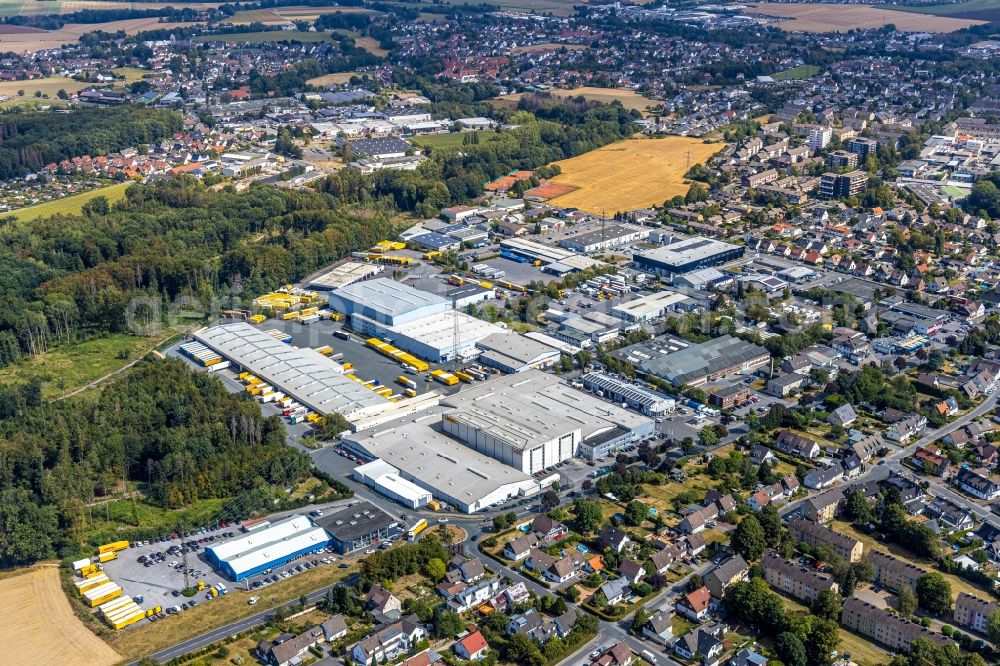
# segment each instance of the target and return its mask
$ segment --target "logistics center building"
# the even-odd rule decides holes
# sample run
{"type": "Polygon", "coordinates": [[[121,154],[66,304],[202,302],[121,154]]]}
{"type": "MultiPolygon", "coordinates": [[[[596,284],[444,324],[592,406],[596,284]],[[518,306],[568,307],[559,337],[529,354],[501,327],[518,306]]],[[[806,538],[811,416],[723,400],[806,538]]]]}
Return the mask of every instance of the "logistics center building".
{"type": "Polygon", "coordinates": [[[205,549],[205,554],[209,562],[230,579],[237,582],[262,573],[268,569],[281,566],[297,558],[314,552],[330,544],[330,536],[324,529],[313,524],[309,517],[302,515],[295,515],[265,527],[257,529],[205,549]]]}
{"type": "Polygon", "coordinates": [[[638,269],[658,275],[672,275],[721,264],[742,257],[745,251],[745,247],[703,237],[692,237],[651,250],[633,255],[633,260],[638,269]]]}

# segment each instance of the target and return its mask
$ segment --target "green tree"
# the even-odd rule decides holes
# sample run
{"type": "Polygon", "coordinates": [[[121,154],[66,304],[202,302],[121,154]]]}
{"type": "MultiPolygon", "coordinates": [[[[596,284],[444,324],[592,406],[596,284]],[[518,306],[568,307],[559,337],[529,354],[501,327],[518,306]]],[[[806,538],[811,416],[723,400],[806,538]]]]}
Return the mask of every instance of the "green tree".
{"type": "Polygon", "coordinates": [[[812,613],[818,617],[829,620],[838,621],[841,614],[843,599],[839,593],[831,590],[823,590],[817,596],[813,602],[811,608],[812,613]]]}
{"type": "Polygon", "coordinates": [[[815,619],[806,642],[807,653],[810,666],[827,666],[832,663],[840,638],[839,628],[836,622],[823,619],[815,619]]]}
{"type": "Polygon", "coordinates": [[[1000,611],[994,611],[988,619],[987,628],[987,634],[991,642],[995,645],[1000,646],[1000,611]]]}
{"type": "Polygon", "coordinates": [[[773,502],[766,505],[757,513],[756,517],[763,531],[766,542],[768,546],[774,546],[781,540],[782,526],[781,519],[777,509],[773,502]]]}
{"type": "Polygon", "coordinates": [[[446,574],[446,565],[442,560],[435,558],[428,560],[424,567],[424,573],[435,582],[442,580],[446,574]]]}
{"type": "Polygon", "coordinates": [[[915,613],[918,603],[917,598],[912,589],[907,586],[903,586],[897,593],[898,610],[901,615],[905,617],[911,616],[915,613]]]}
{"type": "Polygon", "coordinates": [[[604,522],[603,512],[599,503],[593,501],[581,500],[577,500],[574,505],[575,521],[575,525],[578,531],[585,535],[595,533],[600,529],[604,522]]]}
{"type": "Polygon", "coordinates": [[[712,426],[704,426],[699,432],[699,441],[704,447],[713,447],[719,444],[719,437],[712,426]]]}
{"type": "Polygon", "coordinates": [[[950,611],[952,604],[951,584],[940,572],[929,572],[918,579],[916,587],[916,596],[920,607],[935,615],[942,615],[950,611]]]}
{"type": "Polygon", "coordinates": [[[747,515],[741,520],[733,534],[731,541],[733,549],[749,562],[759,560],[767,545],[763,528],[760,523],[754,515],[747,515]]]}
{"type": "Polygon", "coordinates": [[[452,611],[447,611],[439,608],[435,613],[434,618],[434,635],[440,638],[452,638],[463,631],[465,626],[460,616],[456,613],[452,611]]]}
{"type": "Polygon", "coordinates": [[[640,526],[647,516],[647,507],[641,502],[633,500],[626,507],[624,515],[626,523],[633,526],[640,526]]]}
{"type": "Polygon", "coordinates": [[[808,661],[806,649],[800,638],[793,632],[787,631],[778,635],[775,641],[775,650],[782,663],[786,666],[807,666],[808,661]]]}

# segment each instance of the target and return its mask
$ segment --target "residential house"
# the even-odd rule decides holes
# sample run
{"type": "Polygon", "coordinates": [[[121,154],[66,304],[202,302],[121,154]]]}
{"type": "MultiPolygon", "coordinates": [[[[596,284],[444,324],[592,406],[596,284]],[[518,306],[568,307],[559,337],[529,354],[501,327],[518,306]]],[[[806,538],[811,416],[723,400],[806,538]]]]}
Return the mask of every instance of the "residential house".
{"type": "Polygon", "coordinates": [[[673,612],[663,611],[661,610],[654,614],[646,623],[642,629],[642,635],[650,640],[664,645],[670,642],[673,637],[672,624],[673,612]]]}
{"type": "Polygon", "coordinates": [[[990,617],[1000,608],[997,603],[983,600],[966,592],[960,592],[955,602],[953,615],[955,623],[981,633],[985,634],[990,617]]]}
{"type": "Polygon", "coordinates": [[[726,588],[733,584],[747,579],[750,567],[743,557],[737,554],[722,562],[704,576],[704,583],[713,597],[722,598],[726,588]]]}
{"type": "Polygon", "coordinates": [[[749,458],[752,463],[756,465],[759,465],[765,462],[772,464],[777,461],[777,457],[771,450],[771,449],[761,444],[756,444],[751,447],[749,454],[749,458]]]}
{"type": "Polygon", "coordinates": [[[620,642],[608,649],[595,660],[592,662],[592,666],[629,666],[635,661],[635,657],[631,650],[626,643],[620,642]]]}
{"type": "Polygon", "coordinates": [[[701,534],[693,534],[685,537],[686,553],[692,557],[697,556],[707,548],[707,542],[701,534]]]}
{"type": "Polygon", "coordinates": [[[842,610],[841,624],[850,630],[873,639],[893,650],[904,652],[908,652],[913,641],[919,638],[928,639],[941,646],[955,643],[948,638],[917,623],[901,618],[856,597],[847,598],[842,610]]]}
{"type": "Polygon", "coordinates": [[[951,467],[950,460],[944,455],[942,450],[937,446],[932,444],[926,447],[918,446],[914,451],[912,455],[913,462],[927,473],[940,477],[946,477],[951,467]]]}
{"type": "Polygon", "coordinates": [[[323,630],[319,627],[314,627],[294,637],[288,634],[282,634],[270,641],[260,641],[256,648],[256,655],[261,661],[270,666],[292,666],[301,662],[301,657],[312,647],[325,640],[323,630]]]}
{"type": "Polygon", "coordinates": [[[771,502],[771,496],[767,489],[763,489],[756,492],[748,498],[747,503],[751,510],[758,511],[771,502]]]}
{"type": "Polygon", "coordinates": [[[604,583],[599,589],[605,598],[608,605],[614,605],[624,600],[631,591],[628,580],[624,578],[618,578],[604,583]]]}
{"type": "Polygon", "coordinates": [[[790,533],[797,543],[804,543],[813,548],[824,547],[830,549],[839,556],[852,563],[861,561],[863,553],[863,542],[834,531],[819,523],[801,517],[794,517],[789,520],[788,527],[790,533]]]}
{"type": "Polygon", "coordinates": [[[762,655],[747,648],[743,648],[728,661],[728,666],[767,666],[769,660],[762,655]]]}
{"type": "Polygon", "coordinates": [[[948,532],[971,529],[974,525],[974,516],[969,510],[943,497],[934,497],[927,505],[924,510],[924,514],[938,521],[939,525],[946,528],[948,532]]]}
{"type": "Polygon", "coordinates": [[[839,488],[827,491],[816,496],[807,498],[803,504],[802,513],[805,517],[812,521],[819,523],[827,523],[835,517],[841,502],[844,498],[843,490],[839,488]]]}
{"type": "Polygon", "coordinates": [[[873,565],[875,572],[874,580],[884,587],[894,591],[907,587],[915,592],[917,582],[921,576],[928,572],[910,563],[900,560],[880,551],[871,551],[868,556],[869,561],[873,565]]]}
{"type": "Polygon", "coordinates": [[[836,582],[831,578],[803,565],[786,560],[774,551],[766,551],[763,556],[761,562],[765,575],[765,580],[773,587],[784,593],[802,601],[812,603],[822,591],[838,592],[839,588],[836,582]]]}
{"type": "Polygon", "coordinates": [[[955,477],[954,482],[961,490],[982,500],[991,501],[1000,497],[1000,485],[987,477],[968,469],[961,469],[955,477]]]}
{"type": "Polygon", "coordinates": [[[531,522],[529,528],[542,542],[557,540],[563,538],[568,532],[568,528],[562,523],[543,514],[536,516],[531,522]]]}
{"type": "Polygon", "coordinates": [[[412,649],[416,643],[426,637],[427,633],[416,615],[409,615],[391,624],[384,626],[376,632],[366,637],[354,645],[350,651],[351,658],[354,663],[369,666],[374,663],[393,660],[398,656],[412,649]]]}
{"type": "Polygon", "coordinates": [[[465,612],[490,600],[499,592],[500,584],[499,578],[486,579],[469,586],[462,582],[452,583],[445,581],[439,584],[435,589],[447,600],[447,609],[460,613],[465,612]]]}
{"type": "Polygon", "coordinates": [[[725,631],[723,624],[715,627],[698,627],[678,639],[674,644],[673,649],[675,654],[683,659],[691,661],[698,657],[698,663],[702,666],[716,666],[720,663],[724,647],[723,639],[725,631]]]}
{"type": "Polygon", "coordinates": [[[370,588],[367,598],[367,604],[370,609],[387,616],[394,612],[399,614],[402,609],[402,602],[387,590],[377,583],[370,588]]]}
{"type": "Polygon", "coordinates": [[[646,570],[640,563],[627,559],[622,561],[619,567],[619,574],[632,585],[639,583],[646,575],[646,570]]]}
{"type": "Polygon", "coordinates": [[[820,455],[820,447],[815,441],[807,437],[792,432],[788,430],[783,430],[777,434],[775,441],[776,448],[781,451],[805,459],[811,459],[820,455]]]}
{"type": "Polygon", "coordinates": [[[577,611],[573,608],[569,608],[566,612],[554,619],[553,622],[556,628],[557,634],[560,638],[564,638],[569,634],[576,622],[577,618],[577,611]]]}
{"type": "Polygon", "coordinates": [[[918,414],[912,414],[889,426],[884,436],[891,441],[898,442],[904,445],[911,438],[920,433],[927,426],[927,420],[925,416],[918,414]]]}
{"type": "Polygon", "coordinates": [[[832,425],[837,425],[845,427],[857,420],[858,416],[851,404],[847,403],[836,408],[830,413],[827,420],[832,425]]]}
{"type": "Polygon", "coordinates": [[[684,596],[676,606],[676,611],[694,621],[699,622],[708,614],[709,608],[711,601],[711,594],[707,587],[703,586],[684,596]]]}
{"type": "Polygon", "coordinates": [[[463,582],[467,584],[475,583],[485,576],[486,572],[485,568],[481,560],[477,558],[468,558],[461,556],[455,556],[448,564],[446,579],[452,582],[463,582]]]}
{"type": "Polygon", "coordinates": [[[477,630],[453,644],[453,648],[457,656],[464,660],[474,660],[478,661],[484,659],[489,649],[489,645],[480,631],[477,630]]]}
{"type": "Polygon", "coordinates": [[[629,543],[630,539],[626,533],[610,525],[604,528],[599,536],[598,540],[601,548],[611,548],[617,552],[621,552],[625,546],[629,543]]]}
{"type": "Polygon", "coordinates": [[[809,471],[803,479],[803,483],[807,488],[819,490],[832,486],[834,482],[843,477],[844,471],[842,465],[834,465],[824,468],[815,468],[809,471]]]}
{"type": "Polygon", "coordinates": [[[656,573],[661,574],[665,574],[673,563],[685,555],[686,549],[682,544],[676,544],[672,543],[666,545],[662,548],[650,556],[650,561],[655,568],[656,573]]]}
{"type": "Polygon", "coordinates": [[[527,557],[538,543],[538,538],[534,533],[518,537],[508,542],[504,547],[503,554],[506,558],[515,561],[519,561],[527,557]]]}

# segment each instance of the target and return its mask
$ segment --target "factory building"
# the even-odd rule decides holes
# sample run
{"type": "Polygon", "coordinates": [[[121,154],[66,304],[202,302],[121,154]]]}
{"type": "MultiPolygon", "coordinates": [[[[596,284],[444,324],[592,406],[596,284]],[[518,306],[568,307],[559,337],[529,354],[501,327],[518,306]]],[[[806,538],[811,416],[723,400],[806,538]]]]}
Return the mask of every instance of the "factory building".
{"type": "Polygon", "coordinates": [[[635,365],[640,373],[659,377],[678,387],[683,385],[696,386],[730,375],[749,372],[769,363],[770,355],[767,349],[733,336],[726,335],[700,344],[689,345],[685,343],[665,347],[660,341],[655,340],[637,344],[615,352],[620,358],[635,365]]]}
{"type": "Polygon", "coordinates": [[[446,411],[441,423],[443,430],[477,451],[528,474],[533,474],[576,456],[599,458],[653,434],[654,421],[571,387],[553,375],[530,369],[523,373],[505,376],[474,386],[440,401],[446,411]]]}
{"type": "Polygon", "coordinates": [[[432,498],[432,494],[400,476],[399,470],[379,458],[369,463],[356,467],[353,471],[353,479],[372,488],[377,492],[411,509],[416,509],[427,504],[432,498]]]}
{"type": "Polygon", "coordinates": [[[357,282],[368,280],[376,277],[385,270],[385,266],[380,264],[367,262],[347,261],[328,270],[313,278],[308,284],[310,289],[328,291],[348,286],[357,282]]]}
{"type": "Polygon", "coordinates": [[[675,310],[677,305],[687,300],[686,296],[676,292],[663,290],[629,301],[618,304],[612,308],[610,314],[625,321],[638,323],[656,320],[675,310]]]}
{"type": "Polygon", "coordinates": [[[341,554],[345,555],[368,548],[381,542],[399,537],[404,527],[395,519],[369,502],[361,501],[317,519],[317,523],[324,528],[330,537],[329,544],[341,554]]]}
{"type": "Polygon", "coordinates": [[[581,377],[581,381],[586,389],[614,402],[627,404],[629,408],[636,410],[647,416],[656,418],[671,412],[676,408],[676,402],[674,398],[661,395],[643,387],[616,378],[600,372],[591,372],[581,377]]]}
{"type": "Polygon", "coordinates": [[[392,340],[395,346],[433,363],[442,363],[454,359],[473,360],[481,353],[476,343],[483,339],[503,333],[505,329],[457,310],[449,310],[394,326],[386,326],[372,322],[365,330],[376,337],[392,340]]]}
{"type": "Polygon", "coordinates": [[[205,553],[207,560],[224,575],[237,582],[259,574],[265,570],[281,566],[297,558],[314,552],[330,544],[330,535],[321,527],[314,525],[308,516],[295,515],[274,523],[265,528],[258,529],[206,548],[205,553]]]}
{"type": "Polygon", "coordinates": [[[636,268],[649,273],[668,276],[722,264],[742,257],[745,251],[745,247],[703,237],[693,237],[641,253],[635,254],[633,258],[636,268]]]}
{"type": "Polygon", "coordinates": [[[480,351],[478,361],[482,364],[508,374],[520,373],[533,369],[543,369],[553,365],[561,358],[559,350],[530,338],[508,332],[502,332],[479,340],[476,344],[480,351]]]}
{"type": "Polygon", "coordinates": [[[371,460],[378,459],[398,472],[399,477],[429,492],[437,499],[470,514],[484,510],[513,498],[529,496],[540,491],[539,483],[524,473],[475,451],[444,433],[441,427],[441,414],[437,413],[401,419],[385,424],[380,428],[345,436],[342,441],[344,448],[355,455],[371,460]]]}
{"type": "Polygon", "coordinates": [[[560,246],[572,251],[582,253],[592,253],[604,251],[632,243],[647,237],[650,229],[626,225],[613,224],[609,225],[602,225],[601,229],[579,233],[559,241],[560,246]]]}

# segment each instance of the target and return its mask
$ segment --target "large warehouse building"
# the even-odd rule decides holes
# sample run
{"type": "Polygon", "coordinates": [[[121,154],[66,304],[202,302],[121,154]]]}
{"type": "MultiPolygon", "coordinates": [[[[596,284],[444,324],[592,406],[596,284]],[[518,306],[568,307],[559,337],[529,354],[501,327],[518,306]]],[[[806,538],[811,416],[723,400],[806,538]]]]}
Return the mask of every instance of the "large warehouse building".
{"type": "Polygon", "coordinates": [[[442,429],[476,450],[528,474],[532,474],[574,457],[599,458],[628,444],[653,435],[654,425],[652,420],[573,388],[553,375],[530,369],[523,373],[505,376],[477,385],[442,399],[441,406],[447,410],[442,420],[442,429]]]}
{"type": "Polygon", "coordinates": [[[391,340],[393,345],[431,362],[441,363],[457,358],[468,360],[478,357],[479,351],[476,345],[478,341],[503,332],[503,328],[453,309],[453,302],[443,296],[431,293],[385,278],[377,278],[338,289],[330,294],[329,301],[332,308],[349,316],[352,328],[361,334],[391,340]]]}
{"type": "Polygon", "coordinates": [[[309,348],[300,348],[281,342],[267,332],[244,322],[237,322],[199,330],[194,333],[194,338],[228,360],[237,371],[246,370],[320,415],[340,413],[356,427],[373,427],[382,422],[437,405],[437,395],[433,392],[393,403],[346,376],[340,364],[309,348]]]}
{"type": "Polygon", "coordinates": [[[361,501],[317,519],[317,523],[329,533],[331,546],[340,553],[345,555],[359,550],[363,550],[389,539],[395,538],[401,535],[403,527],[397,520],[369,502],[361,501]]]}
{"type": "Polygon", "coordinates": [[[635,265],[638,269],[658,275],[672,275],[721,264],[742,257],[745,251],[745,247],[703,237],[693,237],[669,244],[659,248],[636,254],[633,258],[635,265]]]}
{"type": "Polygon", "coordinates": [[[640,372],[661,378],[678,387],[683,385],[696,386],[730,375],[752,371],[769,363],[770,355],[767,349],[733,336],[727,335],[699,344],[676,343],[671,339],[661,340],[655,339],[619,350],[615,354],[621,359],[636,365],[640,372]]]}
{"type": "Polygon", "coordinates": [[[205,549],[205,554],[209,562],[230,579],[237,582],[259,574],[265,570],[281,566],[297,558],[325,547],[330,543],[330,537],[324,529],[313,524],[309,517],[302,515],[295,515],[265,527],[258,529],[205,549]]]}
{"type": "Polygon", "coordinates": [[[415,418],[399,419],[380,428],[345,436],[342,441],[344,448],[350,452],[368,459],[379,459],[397,472],[401,478],[431,493],[434,497],[467,513],[481,511],[512,498],[532,495],[540,490],[538,483],[528,475],[471,449],[442,431],[440,423],[441,415],[428,413],[415,418]]]}
{"type": "Polygon", "coordinates": [[[411,509],[416,509],[429,503],[433,495],[428,491],[405,479],[400,476],[399,470],[379,458],[369,463],[356,467],[353,471],[353,478],[357,481],[363,483],[385,496],[411,509]]]}

